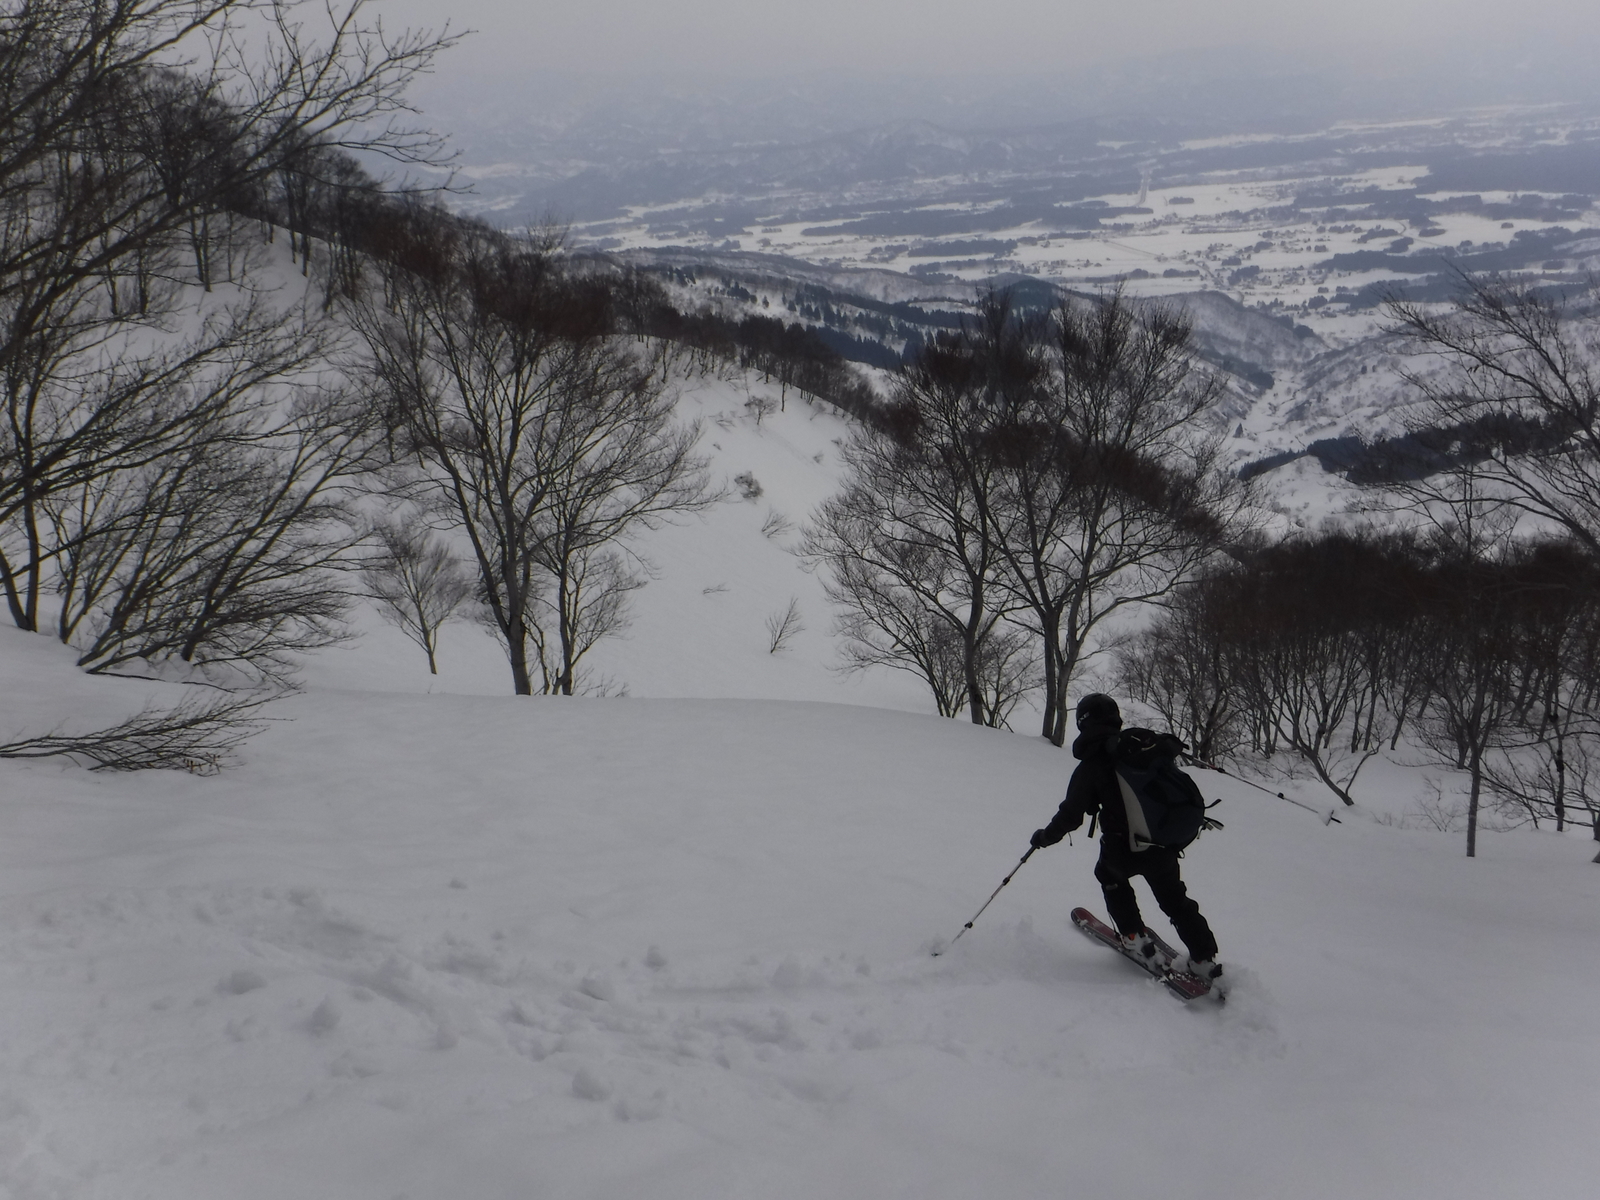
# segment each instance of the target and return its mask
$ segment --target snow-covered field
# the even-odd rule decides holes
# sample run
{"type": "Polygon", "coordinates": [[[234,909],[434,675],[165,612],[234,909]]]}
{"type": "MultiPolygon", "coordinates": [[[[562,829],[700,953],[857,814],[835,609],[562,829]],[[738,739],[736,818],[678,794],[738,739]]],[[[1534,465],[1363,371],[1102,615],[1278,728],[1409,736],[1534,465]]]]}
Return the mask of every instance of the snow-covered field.
{"type": "MultiPolygon", "coordinates": [[[[1062,233],[1046,219],[941,238],[860,234],[857,219],[779,221],[733,237],[739,249],[789,255],[804,260],[905,271],[939,258],[940,244],[950,245],[939,270],[967,279],[981,280],[996,272],[995,263],[973,259],[974,251],[961,249],[977,238],[1010,243],[1002,268],[1080,286],[1142,269],[1154,278],[1137,277],[1131,284],[1140,294],[1165,294],[1193,290],[1196,286],[1227,287],[1230,271],[1245,255],[1264,270],[1275,272],[1310,271],[1331,253],[1363,248],[1358,235],[1384,226],[1378,219],[1320,232],[1292,207],[1297,191],[1321,180],[1320,176],[1257,178],[1253,172],[1219,172],[1214,179],[1088,197],[1085,203],[1147,210],[1139,214],[1114,217],[1115,225],[1094,233],[1062,233]]],[[[603,229],[623,247],[658,247],[676,244],[672,237],[653,232],[647,222],[657,213],[642,207],[631,214],[634,223],[606,221],[603,229]]],[[[1410,187],[1428,174],[1424,166],[1376,169],[1340,178],[1341,186],[1354,190],[1410,187]]],[[[1497,223],[1463,215],[1433,241],[1453,247],[1469,231],[1486,241],[1491,228],[1504,240],[1497,223]]],[[[932,203],[914,211],[976,215],[1005,209],[1003,203],[932,203]]],[[[1297,303],[1316,293],[1299,278],[1270,294],[1297,303]]],[[[1356,287],[1381,276],[1361,275],[1356,287]]]]}
{"type": "MultiPolygon", "coordinates": [[[[1114,215],[1095,231],[1061,231],[1061,221],[1038,217],[1008,226],[1006,203],[993,201],[900,206],[919,215],[947,213],[977,220],[979,232],[924,237],[861,233],[856,213],[826,221],[787,219],[696,239],[670,225],[652,226],[662,214],[683,212],[685,206],[637,207],[624,219],[592,223],[608,247],[658,249],[686,242],[710,249],[756,251],[834,266],[910,272],[936,269],[938,278],[981,282],[1003,273],[1030,275],[1082,290],[1119,281],[1138,295],[1176,295],[1202,288],[1224,292],[1248,304],[1273,303],[1293,307],[1375,285],[1406,285],[1412,277],[1392,270],[1331,268],[1332,256],[1393,245],[1419,252],[1506,244],[1518,233],[1545,230],[1550,222],[1523,218],[1505,221],[1473,212],[1445,213],[1414,223],[1383,215],[1328,218],[1326,211],[1296,208],[1297,194],[1337,184],[1337,190],[1358,195],[1421,188],[1429,201],[1455,194],[1426,191],[1428,168],[1412,164],[1339,175],[1335,181],[1314,172],[1221,171],[1181,182],[1089,197],[1080,203],[1105,206],[1114,215]],[[981,221],[993,212],[992,228],[981,221]]],[[[1371,311],[1334,306],[1297,314],[1320,336],[1343,343],[1369,337],[1375,328],[1371,311]]],[[[1485,191],[1473,194],[1491,206],[1541,194],[1485,191]]],[[[1562,269],[1592,269],[1596,259],[1582,256],[1562,269]]],[[[574,231],[581,242],[590,228],[581,224],[574,231]]]]}
{"type": "MultiPolygon", "coordinates": [[[[742,699],[518,699],[366,684],[338,687],[325,666],[222,776],[95,774],[59,761],[0,762],[0,1196],[108,1200],[667,1198],[1275,1197],[1482,1198],[1589,1194],[1600,1045],[1589,1000],[1600,987],[1600,873],[1584,835],[1491,833],[1468,862],[1459,836],[1394,828],[1352,815],[1340,826],[1215,775],[1201,780],[1227,826],[1192,849],[1185,868],[1238,981],[1230,1003],[1186,1006],[1068,926],[1068,909],[1099,902],[1085,840],[1036,855],[950,954],[929,956],[986,898],[1060,800],[1071,758],[1037,739],[884,708],[742,699]]],[[[47,638],[0,630],[0,733],[99,720],[188,688],[83,677],[47,638]]]]}

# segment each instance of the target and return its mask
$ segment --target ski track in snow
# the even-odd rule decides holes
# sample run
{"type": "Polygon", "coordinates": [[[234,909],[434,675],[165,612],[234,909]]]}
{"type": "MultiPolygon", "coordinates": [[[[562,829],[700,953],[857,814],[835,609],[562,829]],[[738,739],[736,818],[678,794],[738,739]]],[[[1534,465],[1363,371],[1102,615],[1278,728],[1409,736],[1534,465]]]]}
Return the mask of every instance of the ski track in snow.
{"type": "MultiPolygon", "coordinates": [[[[501,935],[482,944],[463,932],[416,934],[351,915],[316,889],[221,886],[107,892],[71,904],[39,899],[5,905],[0,989],[26,1001],[11,1017],[46,1040],[3,1044],[4,1075],[36,1092],[55,1123],[93,1127],[103,1160],[150,1169],[208,1162],[206,1147],[243,1131],[271,1138],[274,1126],[332,1103],[372,1106],[397,1114],[576,1099],[544,1133],[671,1117],[720,1141],[753,1112],[825,1121],[858,1094],[903,1078],[928,1051],[972,1067],[1058,1080],[1140,1071],[1200,1072],[1283,1051],[1252,983],[1243,983],[1225,1011],[1203,1002],[1192,1015],[1110,957],[1071,955],[1066,940],[1041,938],[1029,921],[991,926],[960,955],[936,962],[924,953],[876,967],[861,955],[779,952],[681,968],[657,948],[608,967],[539,960],[501,935]],[[453,1050],[528,1065],[511,1094],[443,1097],[426,1087],[429,1058],[453,1050]],[[1029,1027],[1004,1012],[1011,993],[1072,990],[1073,1008],[1029,1027]],[[1130,1058],[1122,1033],[1131,1009],[1143,1011],[1148,1033],[1130,1058]],[[1195,1040],[1196,1021],[1214,1033],[1195,1040]]],[[[41,1110],[13,1092],[0,1098],[0,1162],[16,1196],[75,1194],[72,1183],[94,1184],[100,1163],[78,1160],[66,1138],[40,1138],[41,1110]]]]}

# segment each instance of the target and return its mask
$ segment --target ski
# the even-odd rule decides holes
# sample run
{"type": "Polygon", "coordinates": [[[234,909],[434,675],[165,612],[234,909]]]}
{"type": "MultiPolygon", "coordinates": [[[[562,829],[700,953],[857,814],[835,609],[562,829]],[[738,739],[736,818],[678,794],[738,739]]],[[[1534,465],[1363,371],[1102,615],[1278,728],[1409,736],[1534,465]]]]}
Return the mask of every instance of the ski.
{"type": "Polygon", "coordinates": [[[1158,965],[1137,958],[1125,949],[1121,938],[1114,929],[1103,922],[1088,910],[1080,907],[1072,910],[1070,917],[1075,927],[1087,937],[1099,944],[1111,948],[1156,978],[1170,993],[1187,1002],[1208,994],[1211,990],[1208,982],[1190,974],[1173,972],[1171,965],[1178,953],[1154,932],[1148,933],[1158,950],[1161,960],[1158,965]]]}

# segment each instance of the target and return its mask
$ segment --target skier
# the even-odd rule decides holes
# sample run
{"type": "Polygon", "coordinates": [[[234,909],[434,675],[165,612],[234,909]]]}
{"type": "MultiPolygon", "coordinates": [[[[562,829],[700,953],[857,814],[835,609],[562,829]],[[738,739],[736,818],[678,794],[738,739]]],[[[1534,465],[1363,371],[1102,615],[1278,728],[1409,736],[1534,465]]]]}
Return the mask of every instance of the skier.
{"type": "Polygon", "coordinates": [[[1188,963],[1178,960],[1172,969],[1185,970],[1208,981],[1219,994],[1225,989],[1221,965],[1216,962],[1217,943],[1209,926],[1181,879],[1177,852],[1155,844],[1136,852],[1130,848],[1127,816],[1115,772],[1115,752],[1122,723],[1119,707],[1112,697],[1098,692],[1084,697],[1076,708],[1078,735],[1071,750],[1079,762],[1071,778],[1065,798],[1051,822],[1031,835],[1033,848],[1051,847],[1081,826],[1086,815],[1097,814],[1102,831],[1101,850],[1094,874],[1102,886],[1108,912],[1129,953],[1150,960],[1160,953],[1146,931],[1130,880],[1133,875],[1142,875],[1188,951],[1188,963]]]}

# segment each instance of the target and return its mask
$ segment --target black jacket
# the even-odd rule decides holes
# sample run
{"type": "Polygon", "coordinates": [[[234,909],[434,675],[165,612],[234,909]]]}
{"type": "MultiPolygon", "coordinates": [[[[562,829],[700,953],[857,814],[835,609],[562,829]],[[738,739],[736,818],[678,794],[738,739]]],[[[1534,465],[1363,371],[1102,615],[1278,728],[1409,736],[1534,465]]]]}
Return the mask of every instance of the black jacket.
{"type": "Polygon", "coordinates": [[[1125,843],[1128,837],[1127,818],[1115,774],[1114,754],[1121,725],[1117,724],[1087,724],[1073,743],[1072,752],[1079,762],[1070,780],[1066,795],[1054,817],[1036,836],[1036,844],[1043,846],[1053,845],[1080,827],[1087,816],[1097,814],[1105,837],[1118,837],[1125,843]]]}

